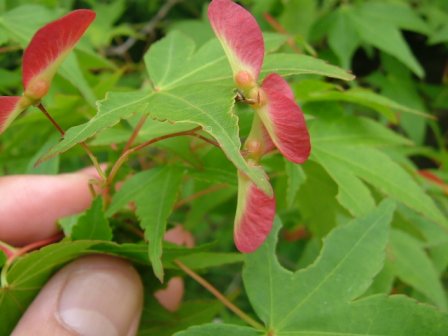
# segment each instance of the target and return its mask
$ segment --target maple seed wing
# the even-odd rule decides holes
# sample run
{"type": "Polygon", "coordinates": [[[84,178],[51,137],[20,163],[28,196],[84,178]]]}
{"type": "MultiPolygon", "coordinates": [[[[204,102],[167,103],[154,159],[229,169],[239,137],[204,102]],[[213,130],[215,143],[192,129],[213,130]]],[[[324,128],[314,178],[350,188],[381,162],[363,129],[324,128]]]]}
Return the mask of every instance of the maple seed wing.
{"type": "Polygon", "coordinates": [[[239,5],[230,0],[213,0],[209,6],[208,11],[208,16],[212,27],[223,47],[231,65],[234,75],[236,75],[241,71],[245,71],[249,73],[254,81],[256,81],[262,66],[264,57],[264,42],[262,32],[255,19],[249,12],[239,5]]]}
{"type": "Polygon", "coordinates": [[[296,163],[302,163],[308,159],[311,149],[310,139],[304,116],[300,108],[293,99],[293,94],[287,82],[279,74],[269,74],[263,82],[262,88],[267,98],[267,103],[258,110],[259,115],[266,129],[275,145],[284,156],[290,161],[296,163]]]}
{"type": "Polygon", "coordinates": [[[8,96],[0,96],[0,134],[4,132],[11,123],[24,109],[20,103],[22,97],[8,96]]]}
{"type": "Polygon", "coordinates": [[[30,43],[24,52],[23,63],[23,82],[25,89],[25,94],[31,98],[38,100],[46,94],[49,88],[52,79],[59,66],[81,37],[94,19],[96,14],[92,10],[81,9],[74,11],[59,19],[48,24],[39,30],[33,37],[30,43]]]}
{"type": "Polygon", "coordinates": [[[245,253],[249,253],[253,252],[261,246],[271,231],[275,215],[275,198],[267,196],[264,192],[257,188],[255,184],[242,174],[238,172],[238,201],[234,229],[234,238],[235,244],[239,251],[245,253]]]}

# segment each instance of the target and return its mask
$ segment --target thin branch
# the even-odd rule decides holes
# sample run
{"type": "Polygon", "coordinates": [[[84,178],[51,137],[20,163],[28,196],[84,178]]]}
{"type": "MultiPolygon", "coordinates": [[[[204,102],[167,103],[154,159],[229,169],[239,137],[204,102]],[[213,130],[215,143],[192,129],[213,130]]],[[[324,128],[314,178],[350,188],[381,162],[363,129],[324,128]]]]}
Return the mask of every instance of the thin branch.
{"type": "Polygon", "coordinates": [[[109,175],[106,181],[106,188],[110,186],[115,178],[116,175],[121,167],[131,154],[140,150],[159,141],[179,136],[188,136],[192,134],[201,129],[201,127],[197,127],[193,129],[188,131],[178,132],[158,137],[143,143],[124,152],[118,159],[115,163],[111,170],[109,175]]]}
{"type": "MultiPolygon", "coordinates": [[[[86,153],[89,157],[97,171],[100,177],[104,180],[106,179],[105,175],[96,157],[85,142],[81,142],[80,145],[85,151],[86,153]]],[[[39,109],[44,115],[60,133],[62,137],[65,135],[65,131],[63,129],[49,113],[43,105],[44,104],[40,103],[37,106],[39,109]]]]}
{"type": "MultiPolygon", "coordinates": [[[[140,30],[140,35],[151,35],[154,31],[157,26],[166,16],[174,6],[183,1],[184,0],[167,0],[163,6],[159,10],[155,16],[140,30]]],[[[138,40],[134,37],[129,37],[124,43],[116,47],[109,49],[108,54],[111,55],[116,55],[120,56],[126,53],[129,49],[133,47],[138,40]]]]}
{"type": "Polygon", "coordinates": [[[203,196],[220,190],[228,186],[225,184],[218,184],[205,189],[191,195],[175,204],[174,209],[177,209],[199,198],[203,196]]]}
{"type": "Polygon", "coordinates": [[[264,326],[258,322],[253,319],[239,308],[230,301],[218,290],[211,284],[179,260],[176,260],[173,262],[187,274],[201,285],[217,298],[221,302],[229,309],[233,312],[249,325],[253,327],[258,330],[265,330],[264,326]]]}
{"type": "Polygon", "coordinates": [[[8,46],[0,48],[0,54],[2,53],[6,53],[16,51],[21,49],[21,47],[19,46],[8,46]]]}
{"type": "Polygon", "coordinates": [[[123,153],[130,149],[135,140],[138,135],[139,132],[144,125],[148,117],[148,116],[146,113],[139,121],[134,130],[131,136],[125,146],[122,153],[123,153]]]}
{"type": "Polygon", "coordinates": [[[29,244],[17,250],[17,252],[14,257],[18,257],[23,255],[29,252],[40,248],[51,244],[59,241],[63,238],[63,234],[61,233],[57,233],[59,234],[54,235],[49,238],[29,244]]]}
{"type": "Polygon", "coordinates": [[[14,255],[16,254],[17,248],[14,247],[2,241],[0,241],[0,251],[3,251],[5,255],[9,258],[14,255]]]}
{"type": "MultiPolygon", "coordinates": [[[[286,36],[287,38],[287,43],[295,53],[301,54],[303,53],[301,49],[294,38],[281,24],[281,23],[268,13],[264,13],[264,17],[271,27],[279,33],[286,36]]],[[[313,56],[317,56],[314,50],[309,50],[309,48],[306,48],[308,52],[310,52],[313,56]]]]}
{"type": "Polygon", "coordinates": [[[48,112],[41,102],[39,105],[37,105],[38,108],[53,125],[59,132],[63,137],[65,135],[65,131],[62,128],[56,121],[48,112]]]}
{"type": "Polygon", "coordinates": [[[86,143],[82,142],[81,141],[80,145],[85,151],[89,157],[99,175],[103,181],[106,180],[106,177],[101,166],[96,157],[90,149],[86,143]]]}
{"type": "MultiPolygon", "coordinates": [[[[14,254],[8,258],[6,262],[1,271],[0,278],[0,283],[3,288],[8,287],[7,275],[10,268],[15,260],[19,257],[24,255],[29,252],[51,244],[56,242],[62,239],[64,234],[60,233],[46,239],[29,244],[21,248],[14,248],[14,254]]],[[[7,244],[2,243],[6,246],[7,244]]]]}
{"type": "Polygon", "coordinates": [[[145,235],[143,231],[136,227],[131,224],[127,224],[126,227],[129,231],[133,233],[139,237],[144,240],[146,239],[145,235]]]}
{"type": "Polygon", "coordinates": [[[221,147],[218,142],[217,142],[206,137],[197,133],[193,133],[195,134],[191,134],[191,136],[198,138],[218,148],[222,148],[221,147]]]}

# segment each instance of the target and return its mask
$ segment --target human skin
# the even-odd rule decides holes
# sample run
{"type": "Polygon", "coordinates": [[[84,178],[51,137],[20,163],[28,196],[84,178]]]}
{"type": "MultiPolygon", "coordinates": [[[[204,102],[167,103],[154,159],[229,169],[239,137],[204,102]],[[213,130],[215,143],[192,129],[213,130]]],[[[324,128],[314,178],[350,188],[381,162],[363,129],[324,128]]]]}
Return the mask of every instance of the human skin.
{"type": "MultiPolygon", "coordinates": [[[[129,263],[121,259],[108,256],[99,256],[95,255],[81,258],[67,265],[54,275],[42,289],[17,325],[12,335],[37,335],[76,335],[91,336],[96,335],[127,336],[136,335],[143,304],[143,287],[139,275],[129,263]]],[[[77,173],[52,176],[25,175],[0,177],[0,240],[14,246],[20,246],[51,237],[59,231],[56,225],[57,219],[84,211],[90,206],[92,199],[88,186],[89,180],[96,177],[91,168],[77,173]]]]}

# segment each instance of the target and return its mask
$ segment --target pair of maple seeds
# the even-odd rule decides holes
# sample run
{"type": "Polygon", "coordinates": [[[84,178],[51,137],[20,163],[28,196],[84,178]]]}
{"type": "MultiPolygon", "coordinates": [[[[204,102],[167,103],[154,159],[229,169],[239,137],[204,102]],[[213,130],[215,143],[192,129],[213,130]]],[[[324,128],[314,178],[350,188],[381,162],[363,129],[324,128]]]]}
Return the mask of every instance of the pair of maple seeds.
{"type": "MultiPolygon", "coordinates": [[[[235,84],[244,102],[249,103],[255,110],[253,125],[244,145],[248,164],[260,170],[259,162],[262,157],[276,148],[291,162],[302,163],[307,160],[311,149],[310,140],[303,113],[294,100],[294,95],[287,82],[277,74],[268,74],[259,87],[258,80],[265,54],[263,35],[254,17],[242,7],[230,0],[212,0],[208,9],[208,16],[212,27],[226,54],[233,72],[235,84]]],[[[92,10],[83,9],[72,12],[40,29],[34,36],[23,54],[23,76],[24,94],[20,97],[0,97],[0,134],[4,131],[19,114],[31,105],[38,105],[49,89],[53,78],[58,68],[68,54],[73,48],[95,18],[95,14],[92,10]]],[[[234,230],[234,238],[237,248],[244,253],[253,252],[262,244],[271,230],[275,214],[275,201],[272,190],[263,191],[243,173],[238,172],[238,200],[234,230]]]]}

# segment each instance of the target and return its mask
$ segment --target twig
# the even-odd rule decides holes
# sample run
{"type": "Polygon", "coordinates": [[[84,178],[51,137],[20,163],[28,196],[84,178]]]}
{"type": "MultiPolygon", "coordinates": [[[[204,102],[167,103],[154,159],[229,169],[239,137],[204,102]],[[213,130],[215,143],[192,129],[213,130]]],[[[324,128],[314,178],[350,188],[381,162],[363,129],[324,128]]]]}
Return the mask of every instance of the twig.
{"type": "Polygon", "coordinates": [[[135,140],[138,135],[139,132],[144,125],[148,117],[148,116],[146,113],[139,121],[134,130],[131,136],[125,146],[122,153],[126,152],[131,147],[135,140]]]}
{"type": "Polygon", "coordinates": [[[281,23],[268,13],[264,13],[264,17],[271,27],[279,33],[286,36],[287,38],[287,43],[291,48],[293,51],[299,54],[302,54],[302,50],[298,47],[297,43],[294,38],[281,24],[281,23]]]}
{"type": "Polygon", "coordinates": [[[193,133],[195,134],[191,134],[191,136],[198,138],[218,148],[222,148],[221,147],[218,142],[215,141],[208,138],[197,133],[193,133]]]}
{"type": "MultiPolygon", "coordinates": [[[[163,6],[159,10],[155,16],[140,30],[140,35],[150,35],[154,31],[156,27],[166,16],[173,7],[184,0],[167,0],[163,6]]],[[[116,47],[109,49],[108,54],[111,55],[116,55],[120,56],[126,53],[129,49],[133,47],[138,40],[134,37],[129,37],[124,43],[116,47]]]]}
{"type": "Polygon", "coordinates": [[[29,244],[17,250],[17,252],[14,257],[18,257],[23,255],[29,252],[40,248],[51,244],[57,242],[63,238],[63,234],[59,233],[57,233],[49,238],[29,244]]]}
{"type": "Polygon", "coordinates": [[[265,330],[264,326],[253,319],[230,301],[218,290],[211,284],[206,280],[192,270],[179,260],[176,260],[173,262],[187,274],[201,285],[211,293],[229,309],[233,312],[249,325],[253,327],[258,330],[265,330]]]}
{"type": "Polygon", "coordinates": [[[41,102],[39,105],[37,105],[38,108],[53,125],[59,132],[63,137],[65,135],[65,131],[62,128],[48,112],[41,102]]]}
{"type": "Polygon", "coordinates": [[[177,209],[201,197],[208,194],[215,192],[224,188],[228,186],[225,184],[218,184],[205,189],[191,195],[175,204],[174,209],[177,209]]]}
{"type": "Polygon", "coordinates": [[[5,53],[19,50],[22,48],[19,46],[8,46],[0,48],[0,54],[3,53],[5,53]]]}
{"type": "MultiPolygon", "coordinates": [[[[8,287],[7,274],[14,261],[19,257],[29,252],[51,244],[57,242],[63,238],[63,234],[59,233],[46,239],[29,244],[21,248],[15,248],[12,250],[13,254],[8,257],[7,261],[3,267],[1,273],[0,278],[2,288],[8,287]]],[[[7,246],[9,245],[2,243],[7,246]]]]}
{"type": "MultiPolygon", "coordinates": [[[[89,157],[97,171],[100,177],[104,180],[106,179],[105,175],[97,159],[93,153],[85,142],[81,142],[80,145],[85,151],[89,157]]],[[[39,109],[44,115],[52,124],[59,132],[61,136],[65,136],[65,131],[63,129],[56,121],[48,112],[41,102],[37,106],[39,109]]]]}
{"type": "Polygon", "coordinates": [[[193,129],[188,131],[178,132],[158,137],[143,143],[124,152],[118,159],[115,163],[111,170],[109,175],[106,181],[106,188],[110,186],[115,178],[116,175],[121,167],[131,154],[159,141],[174,137],[181,136],[188,136],[192,134],[201,129],[201,127],[197,127],[193,129]]]}

